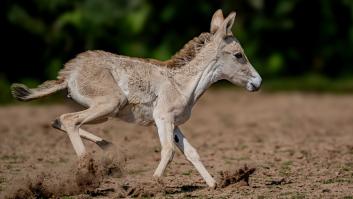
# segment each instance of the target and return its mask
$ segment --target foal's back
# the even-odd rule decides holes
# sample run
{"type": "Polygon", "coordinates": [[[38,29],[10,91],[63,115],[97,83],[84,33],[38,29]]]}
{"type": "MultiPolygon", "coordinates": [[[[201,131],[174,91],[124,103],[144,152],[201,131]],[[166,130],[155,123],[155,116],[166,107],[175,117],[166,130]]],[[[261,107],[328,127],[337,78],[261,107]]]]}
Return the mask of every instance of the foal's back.
{"type": "Polygon", "coordinates": [[[112,98],[119,99],[119,106],[121,107],[128,103],[133,104],[150,103],[156,98],[156,81],[158,74],[161,74],[157,66],[152,61],[143,59],[126,57],[102,51],[88,51],[78,55],[77,57],[71,60],[66,64],[64,69],[60,72],[59,76],[64,76],[68,83],[68,88],[69,94],[74,100],[83,105],[88,107],[97,102],[108,100],[112,98]]]}

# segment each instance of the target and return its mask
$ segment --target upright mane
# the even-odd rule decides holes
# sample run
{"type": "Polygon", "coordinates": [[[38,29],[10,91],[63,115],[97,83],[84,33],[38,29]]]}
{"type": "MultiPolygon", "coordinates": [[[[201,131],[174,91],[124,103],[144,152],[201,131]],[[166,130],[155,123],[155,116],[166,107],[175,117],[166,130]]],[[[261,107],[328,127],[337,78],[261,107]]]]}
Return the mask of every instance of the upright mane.
{"type": "Polygon", "coordinates": [[[203,46],[205,46],[211,39],[212,34],[207,32],[203,32],[205,33],[201,33],[198,37],[195,37],[183,46],[183,48],[177,52],[174,56],[172,56],[170,60],[166,61],[167,67],[179,67],[183,66],[188,63],[195,58],[195,56],[199,53],[203,46]]]}

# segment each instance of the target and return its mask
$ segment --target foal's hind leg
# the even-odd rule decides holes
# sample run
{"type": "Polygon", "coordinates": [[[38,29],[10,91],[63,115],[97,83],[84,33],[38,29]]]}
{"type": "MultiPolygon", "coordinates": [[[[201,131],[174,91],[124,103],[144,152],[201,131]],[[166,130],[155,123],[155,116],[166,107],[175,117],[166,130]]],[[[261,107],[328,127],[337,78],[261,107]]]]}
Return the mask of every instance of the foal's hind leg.
{"type": "MultiPolygon", "coordinates": [[[[113,145],[112,143],[104,139],[89,132],[81,128],[79,128],[79,133],[80,137],[95,143],[96,144],[102,149],[104,150],[108,148],[113,145]]],[[[61,127],[60,121],[57,119],[52,123],[52,127],[62,131],[66,133],[61,127]]]]}
{"type": "Polygon", "coordinates": [[[102,117],[105,117],[110,114],[114,112],[119,106],[119,102],[118,98],[108,98],[103,101],[100,100],[94,103],[86,110],[74,113],[70,113],[60,116],[61,129],[67,132],[72,143],[75,151],[78,156],[81,156],[85,154],[85,148],[79,133],[80,126],[91,121],[93,121],[102,117]]]}
{"type": "Polygon", "coordinates": [[[91,133],[81,128],[79,128],[79,133],[82,138],[89,140],[93,142],[99,146],[100,148],[104,150],[108,148],[113,145],[112,143],[106,140],[91,133]]]}

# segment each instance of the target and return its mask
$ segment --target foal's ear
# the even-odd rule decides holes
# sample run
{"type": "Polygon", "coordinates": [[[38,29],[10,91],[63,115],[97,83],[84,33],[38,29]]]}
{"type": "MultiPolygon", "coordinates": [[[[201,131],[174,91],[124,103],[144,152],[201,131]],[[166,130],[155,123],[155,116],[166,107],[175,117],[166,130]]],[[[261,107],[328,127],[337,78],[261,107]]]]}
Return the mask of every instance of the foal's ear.
{"type": "Polygon", "coordinates": [[[215,35],[216,37],[223,38],[227,36],[233,35],[232,31],[231,30],[234,23],[235,18],[236,14],[235,12],[231,12],[228,16],[223,22],[219,29],[217,31],[215,35]]]}
{"type": "Polygon", "coordinates": [[[218,9],[213,15],[211,22],[210,31],[212,34],[216,33],[216,32],[221,26],[224,20],[223,14],[221,9],[218,9]]]}

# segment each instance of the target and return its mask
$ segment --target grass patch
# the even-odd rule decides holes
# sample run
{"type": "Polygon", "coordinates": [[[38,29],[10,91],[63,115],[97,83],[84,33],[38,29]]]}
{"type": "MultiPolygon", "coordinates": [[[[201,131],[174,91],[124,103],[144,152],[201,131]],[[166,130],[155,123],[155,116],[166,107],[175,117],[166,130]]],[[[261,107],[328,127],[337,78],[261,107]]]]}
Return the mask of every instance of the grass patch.
{"type": "Polygon", "coordinates": [[[233,163],[231,161],[227,160],[225,160],[224,163],[228,165],[231,165],[233,163]]]}
{"type": "Polygon", "coordinates": [[[243,150],[249,147],[245,144],[242,143],[238,145],[237,148],[239,150],[243,150]]]}
{"type": "Polygon", "coordinates": [[[352,170],[351,167],[343,166],[341,169],[341,171],[348,172],[352,170]]]}
{"type": "Polygon", "coordinates": [[[345,166],[350,168],[353,169],[353,162],[347,162],[349,163],[345,163],[345,166]]]}
{"type": "Polygon", "coordinates": [[[326,184],[341,183],[353,183],[353,180],[351,179],[336,178],[332,178],[330,179],[322,180],[322,182],[321,180],[322,184],[326,184]]]}
{"type": "Polygon", "coordinates": [[[241,161],[245,160],[249,160],[251,159],[247,156],[241,156],[243,157],[236,158],[236,160],[241,161]]]}
{"type": "Polygon", "coordinates": [[[5,155],[1,156],[1,160],[6,161],[6,162],[11,164],[22,163],[24,162],[26,158],[24,156],[20,155],[13,154],[15,155],[5,155]]]}
{"type": "Polygon", "coordinates": [[[137,170],[132,170],[128,171],[128,174],[139,174],[147,171],[149,170],[143,169],[135,169],[137,170]]]}
{"type": "Polygon", "coordinates": [[[280,196],[284,196],[285,198],[296,199],[305,199],[305,195],[303,193],[295,192],[284,192],[286,193],[281,193],[280,196]]]}
{"type": "Polygon", "coordinates": [[[301,193],[296,193],[290,197],[292,198],[290,199],[305,199],[305,195],[301,193]]]}
{"type": "Polygon", "coordinates": [[[60,157],[59,160],[60,163],[65,163],[69,162],[69,159],[64,158],[60,157]]]}
{"type": "Polygon", "coordinates": [[[286,161],[282,163],[280,169],[279,173],[280,173],[281,176],[287,176],[289,175],[291,170],[291,166],[293,163],[293,161],[286,161]]]}
{"type": "Polygon", "coordinates": [[[191,175],[192,171],[190,170],[183,172],[182,175],[189,176],[191,175]]]}
{"type": "Polygon", "coordinates": [[[235,157],[231,157],[223,156],[221,157],[225,160],[238,161],[244,160],[248,160],[251,159],[247,156],[235,157]]]}
{"type": "Polygon", "coordinates": [[[250,160],[250,157],[246,156],[236,157],[238,158],[232,157],[222,156],[222,158],[224,161],[224,163],[229,165],[234,163],[234,161],[241,161],[250,160]]]}
{"type": "Polygon", "coordinates": [[[290,161],[286,161],[282,163],[282,166],[291,166],[293,163],[293,161],[289,160],[290,161]]]}
{"type": "Polygon", "coordinates": [[[70,196],[64,196],[59,199],[74,199],[74,197],[70,196]]]}

